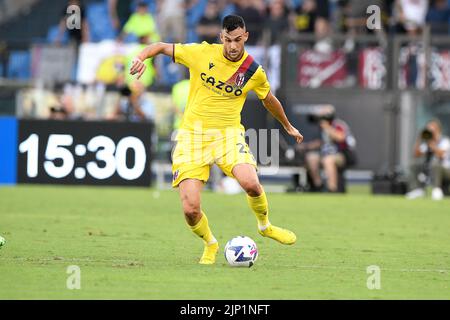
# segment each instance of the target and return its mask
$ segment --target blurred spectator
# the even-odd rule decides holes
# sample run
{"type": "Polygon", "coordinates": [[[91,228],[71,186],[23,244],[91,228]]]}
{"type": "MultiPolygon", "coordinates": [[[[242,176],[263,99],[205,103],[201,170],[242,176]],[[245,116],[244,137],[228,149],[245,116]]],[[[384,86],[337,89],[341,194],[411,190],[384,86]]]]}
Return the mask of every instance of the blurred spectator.
{"type": "Polygon", "coordinates": [[[446,34],[449,32],[450,14],[450,10],[447,0],[432,0],[431,5],[428,12],[426,20],[430,24],[431,28],[431,34],[446,34]]]}
{"type": "Polygon", "coordinates": [[[288,11],[284,4],[284,0],[273,0],[267,10],[267,16],[265,27],[269,30],[270,42],[270,46],[267,53],[268,57],[267,68],[267,74],[271,87],[274,92],[280,87],[280,74],[281,52],[281,48],[280,44],[281,38],[289,29],[288,15],[288,11]]]}
{"type": "Polygon", "coordinates": [[[186,10],[188,6],[187,0],[158,0],[158,7],[157,12],[158,23],[163,41],[169,41],[177,43],[181,43],[185,41],[186,35],[186,23],[185,18],[186,14],[186,10]]]}
{"type": "Polygon", "coordinates": [[[397,31],[401,32],[405,32],[412,36],[419,35],[421,32],[425,24],[425,21],[428,8],[428,0],[397,0],[395,6],[395,12],[397,24],[397,31]]]}
{"type": "MultiPolygon", "coordinates": [[[[174,106],[173,111],[174,116],[173,125],[173,129],[174,131],[178,130],[181,124],[182,117],[188,100],[190,86],[189,79],[184,79],[176,83],[172,88],[172,101],[174,106]]],[[[175,135],[172,136],[175,138],[175,135]]]]}
{"type": "Polygon", "coordinates": [[[172,123],[171,142],[171,146],[169,150],[168,157],[171,161],[172,151],[175,146],[176,142],[176,137],[181,124],[185,108],[187,104],[190,88],[190,83],[189,79],[182,79],[182,80],[174,84],[172,88],[171,94],[172,106],[171,111],[172,109],[172,123]]]}
{"type": "Polygon", "coordinates": [[[354,75],[358,74],[361,63],[359,56],[363,51],[367,45],[360,42],[355,41],[356,36],[374,32],[377,36],[380,46],[384,48],[387,44],[387,40],[385,30],[388,21],[386,9],[387,5],[386,0],[345,0],[340,2],[341,7],[342,31],[346,33],[346,40],[343,47],[347,55],[347,66],[351,76],[348,77],[349,85],[354,83],[354,75]],[[366,10],[373,5],[377,6],[380,10],[380,28],[373,30],[367,26],[369,15],[366,10]]]}
{"type": "Polygon", "coordinates": [[[384,0],[347,0],[345,7],[344,5],[345,16],[344,20],[345,28],[350,35],[364,34],[370,31],[367,27],[367,21],[368,17],[367,8],[372,5],[375,5],[379,7],[382,13],[386,13],[385,12],[384,0]]]}
{"type": "Polygon", "coordinates": [[[268,8],[268,17],[266,20],[265,26],[269,29],[270,33],[270,45],[279,44],[281,36],[288,30],[289,26],[287,15],[287,10],[285,6],[283,0],[273,0],[268,8]]]}
{"type": "Polygon", "coordinates": [[[74,44],[78,47],[82,42],[89,42],[89,26],[85,17],[85,10],[80,0],[68,0],[62,11],[62,16],[59,25],[59,31],[55,41],[59,45],[62,41],[63,37],[66,31],[68,33],[69,41],[74,44]],[[67,19],[72,15],[67,13],[67,9],[71,6],[77,6],[80,10],[81,28],[79,29],[75,28],[71,29],[68,28],[67,19]]]}
{"type": "Polygon", "coordinates": [[[267,12],[267,7],[270,3],[273,0],[267,0],[269,1],[263,0],[250,0],[250,3],[251,1],[253,7],[259,12],[262,17],[266,17],[265,16],[267,12]]]}
{"type": "Polygon", "coordinates": [[[329,10],[329,0],[315,0],[316,4],[316,18],[314,26],[315,33],[318,38],[321,39],[329,35],[330,31],[330,25],[329,21],[330,17],[329,10]]]}
{"type": "Polygon", "coordinates": [[[64,120],[73,119],[75,116],[75,107],[71,90],[64,88],[56,87],[57,97],[56,105],[50,106],[50,113],[49,118],[53,120],[64,120]]]}
{"type": "Polygon", "coordinates": [[[205,11],[204,15],[200,19],[196,30],[199,37],[200,42],[205,41],[209,43],[216,43],[218,38],[218,34],[220,33],[221,29],[221,19],[219,11],[218,2],[216,1],[208,1],[205,11]]]}
{"type": "Polygon", "coordinates": [[[49,119],[54,120],[65,120],[68,118],[68,114],[66,110],[63,107],[59,106],[52,106],[54,107],[50,107],[50,112],[49,119]]]}
{"type": "Polygon", "coordinates": [[[160,40],[155,20],[149,10],[148,6],[146,2],[142,1],[138,3],[135,13],[132,14],[126,23],[119,38],[124,39],[128,34],[132,34],[137,38],[145,37],[149,37],[152,42],[156,42],[160,40]]]}
{"type": "Polygon", "coordinates": [[[119,33],[122,29],[132,13],[131,6],[133,2],[132,0],[108,0],[108,4],[110,19],[113,26],[119,33]]]}
{"type": "Polygon", "coordinates": [[[328,37],[330,33],[329,12],[329,0],[304,0],[300,6],[296,9],[296,13],[291,21],[293,20],[294,28],[299,32],[309,33],[314,32],[317,39],[317,41],[314,47],[316,51],[330,53],[332,49],[331,39],[328,37]]]}
{"type": "Polygon", "coordinates": [[[430,179],[433,187],[431,196],[433,200],[440,200],[444,197],[442,188],[444,180],[450,181],[450,141],[449,137],[442,135],[442,127],[439,120],[435,119],[428,122],[424,130],[422,130],[415,143],[414,150],[414,162],[411,167],[410,186],[411,191],[406,194],[406,198],[413,199],[425,196],[425,188],[430,179]]]}
{"type": "Polygon", "coordinates": [[[235,14],[241,16],[244,20],[246,24],[246,29],[250,34],[247,43],[250,46],[254,46],[260,44],[261,39],[262,35],[263,26],[265,22],[263,17],[258,9],[252,1],[244,0],[235,0],[236,10],[235,14]]]}
{"type": "Polygon", "coordinates": [[[315,29],[314,27],[317,15],[316,10],[316,4],[315,0],[304,0],[301,5],[295,9],[295,14],[291,20],[293,24],[295,30],[302,33],[313,33],[315,29]]]}
{"type": "Polygon", "coordinates": [[[312,190],[321,190],[323,186],[320,170],[321,165],[323,167],[326,178],[326,187],[329,192],[338,192],[338,181],[339,171],[347,167],[355,164],[356,160],[354,150],[356,143],[355,139],[348,125],[343,120],[335,118],[335,108],[331,105],[326,105],[321,108],[317,115],[312,116],[311,121],[319,125],[321,129],[322,140],[312,141],[300,147],[306,152],[305,160],[308,173],[312,181],[312,190]]]}
{"type": "MultiPolygon", "coordinates": [[[[126,66],[124,71],[125,81],[129,87],[135,80],[135,76],[131,75],[128,71],[130,70],[132,63],[133,59],[146,47],[151,43],[148,34],[147,36],[143,36],[139,38],[139,45],[127,55],[126,60],[126,66]]],[[[154,64],[154,59],[147,59],[144,63],[147,68],[145,72],[139,80],[146,88],[150,86],[154,83],[156,76],[156,70],[154,64]]]]}
{"type": "Polygon", "coordinates": [[[145,98],[145,87],[140,81],[136,81],[132,83],[131,87],[126,86],[121,89],[120,93],[121,97],[112,118],[113,120],[130,121],[134,122],[145,121],[154,121],[155,115],[155,108],[152,102],[145,98]]]}

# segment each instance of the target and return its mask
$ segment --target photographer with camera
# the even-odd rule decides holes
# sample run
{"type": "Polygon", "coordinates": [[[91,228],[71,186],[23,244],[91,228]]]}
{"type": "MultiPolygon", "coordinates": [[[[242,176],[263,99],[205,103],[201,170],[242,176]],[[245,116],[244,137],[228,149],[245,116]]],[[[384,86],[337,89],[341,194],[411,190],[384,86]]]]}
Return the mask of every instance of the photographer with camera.
{"type": "Polygon", "coordinates": [[[426,127],[421,131],[415,143],[414,150],[414,156],[415,160],[410,169],[411,173],[410,180],[410,187],[411,191],[406,194],[406,199],[414,199],[424,197],[426,193],[425,188],[431,181],[432,189],[431,196],[433,200],[442,200],[444,196],[442,188],[444,180],[450,180],[450,139],[446,136],[442,135],[442,127],[439,120],[433,119],[427,123],[426,127]]]}
{"type": "Polygon", "coordinates": [[[356,159],[354,151],[356,145],[356,141],[347,124],[343,120],[336,118],[334,105],[325,105],[320,108],[318,112],[309,116],[309,121],[320,126],[321,132],[321,138],[302,145],[302,150],[306,152],[305,157],[306,167],[312,183],[311,191],[322,191],[323,185],[320,170],[322,165],[326,178],[326,190],[329,192],[339,192],[338,187],[338,171],[356,163],[356,159]]]}

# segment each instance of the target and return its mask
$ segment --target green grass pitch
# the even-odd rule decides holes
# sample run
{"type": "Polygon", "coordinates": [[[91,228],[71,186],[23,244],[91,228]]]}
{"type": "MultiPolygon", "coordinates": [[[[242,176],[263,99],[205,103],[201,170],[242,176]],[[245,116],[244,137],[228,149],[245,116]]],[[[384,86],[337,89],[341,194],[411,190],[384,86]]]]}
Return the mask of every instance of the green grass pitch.
{"type": "Polygon", "coordinates": [[[409,201],[393,196],[374,196],[362,193],[342,195],[268,194],[272,223],[295,231],[299,241],[293,246],[284,246],[258,235],[255,218],[248,208],[244,195],[227,196],[206,192],[202,195],[203,207],[222,249],[215,266],[204,266],[196,264],[202,251],[202,243],[192,235],[185,225],[176,191],[159,191],[143,188],[110,188],[45,186],[0,187],[0,234],[8,241],[0,251],[0,299],[450,299],[450,200],[435,202],[428,199],[409,201]],[[246,235],[254,239],[259,249],[259,259],[250,269],[231,268],[226,264],[222,251],[226,241],[237,235],[246,235]],[[79,266],[81,271],[81,290],[69,290],[66,286],[69,265],[79,266]],[[369,290],[367,286],[367,267],[372,265],[380,266],[381,289],[369,290]]]}

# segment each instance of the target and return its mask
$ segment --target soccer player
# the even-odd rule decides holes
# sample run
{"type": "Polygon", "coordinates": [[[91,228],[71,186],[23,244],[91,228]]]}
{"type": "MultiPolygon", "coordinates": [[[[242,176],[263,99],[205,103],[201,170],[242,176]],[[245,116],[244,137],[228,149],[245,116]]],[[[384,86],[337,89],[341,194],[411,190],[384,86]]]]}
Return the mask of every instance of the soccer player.
{"type": "Polygon", "coordinates": [[[173,187],[178,187],[185,219],[192,232],[204,241],[204,250],[199,264],[214,264],[219,245],[210,228],[206,214],[201,208],[200,195],[203,186],[209,178],[210,166],[216,163],[226,175],[236,179],[247,194],[248,203],[255,215],[258,223],[258,231],[262,236],[271,238],[283,244],[290,245],[295,243],[296,235],[291,231],[277,227],[271,224],[268,217],[269,209],[265,192],[258,179],[255,160],[245,140],[244,129],[240,122],[240,114],[249,91],[253,90],[266,108],[283,126],[287,133],[299,143],[303,142],[303,137],[296,128],[292,126],[287,118],[280,102],[272,93],[264,70],[245,50],[244,46],[249,36],[242,16],[230,15],[223,19],[220,37],[222,44],[180,44],[156,43],[149,45],[135,58],[129,71],[138,78],[143,74],[146,68],[144,61],[159,54],[163,54],[172,57],[174,62],[182,64],[190,69],[190,91],[181,126],[176,139],[177,143],[173,153],[173,187]]]}

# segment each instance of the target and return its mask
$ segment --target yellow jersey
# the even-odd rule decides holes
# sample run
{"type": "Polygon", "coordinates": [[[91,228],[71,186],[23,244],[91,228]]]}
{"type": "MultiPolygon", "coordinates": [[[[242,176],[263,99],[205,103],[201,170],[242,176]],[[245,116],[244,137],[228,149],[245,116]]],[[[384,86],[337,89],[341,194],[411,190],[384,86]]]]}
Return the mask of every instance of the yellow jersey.
{"type": "Polygon", "coordinates": [[[190,87],[188,101],[184,113],[180,129],[192,131],[198,128],[202,130],[211,129],[243,128],[240,115],[248,93],[253,90],[261,101],[266,98],[270,90],[270,86],[263,68],[245,51],[243,56],[239,61],[233,62],[223,56],[223,45],[204,42],[200,44],[175,44],[173,57],[174,62],[182,64],[189,68],[190,76],[190,87]]]}

